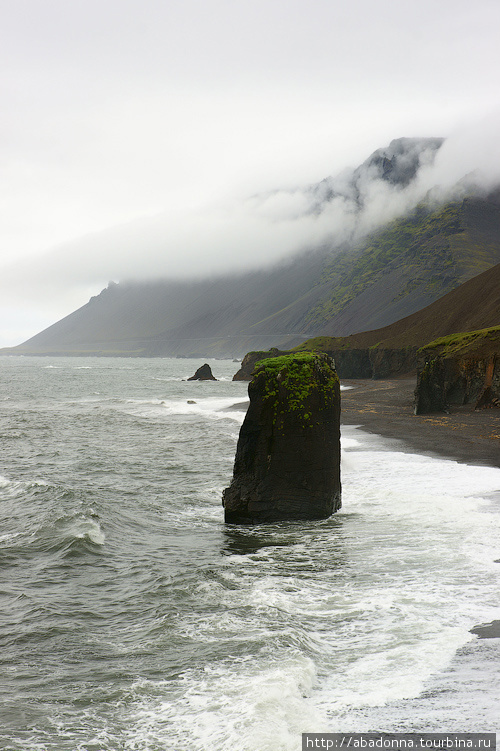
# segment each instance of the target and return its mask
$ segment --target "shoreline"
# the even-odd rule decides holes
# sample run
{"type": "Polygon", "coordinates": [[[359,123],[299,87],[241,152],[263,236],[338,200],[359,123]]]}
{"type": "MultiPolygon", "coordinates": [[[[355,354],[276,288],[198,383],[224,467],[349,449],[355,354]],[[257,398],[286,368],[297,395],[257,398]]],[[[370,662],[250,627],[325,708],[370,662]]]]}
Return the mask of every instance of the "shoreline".
{"type": "Polygon", "coordinates": [[[378,380],[342,380],[342,385],[351,387],[341,393],[341,424],[358,426],[364,431],[402,442],[399,450],[442,457],[468,464],[500,467],[500,409],[474,410],[474,405],[452,406],[449,413],[435,413],[415,416],[413,406],[413,396],[416,383],[415,378],[378,380]]]}

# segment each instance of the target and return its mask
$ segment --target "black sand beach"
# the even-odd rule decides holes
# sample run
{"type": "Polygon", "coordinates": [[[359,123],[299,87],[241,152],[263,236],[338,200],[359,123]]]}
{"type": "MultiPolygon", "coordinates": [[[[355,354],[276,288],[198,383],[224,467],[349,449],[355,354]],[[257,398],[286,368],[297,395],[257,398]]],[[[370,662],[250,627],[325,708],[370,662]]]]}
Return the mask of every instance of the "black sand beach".
{"type": "Polygon", "coordinates": [[[500,409],[490,409],[475,411],[473,404],[452,407],[449,414],[439,413],[415,416],[413,409],[413,395],[416,382],[414,378],[383,380],[351,380],[341,382],[350,388],[342,392],[342,408],[341,423],[351,425],[359,425],[363,430],[404,442],[399,449],[437,455],[470,464],[500,467],[500,409]]]}

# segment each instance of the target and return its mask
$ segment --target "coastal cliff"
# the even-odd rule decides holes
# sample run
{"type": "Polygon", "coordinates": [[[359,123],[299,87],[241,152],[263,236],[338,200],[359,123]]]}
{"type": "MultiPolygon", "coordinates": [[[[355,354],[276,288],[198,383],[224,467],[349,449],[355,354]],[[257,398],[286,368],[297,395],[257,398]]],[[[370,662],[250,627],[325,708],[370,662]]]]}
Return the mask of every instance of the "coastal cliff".
{"type": "MultiPolygon", "coordinates": [[[[389,377],[395,374],[408,374],[416,369],[416,347],[405,347],[398,349],[367,347],[363,348],[349,347],[341,348],[329,347],[327,340],[322,347],[311,347],[312,351],[323,352],[333,359],[338,376],[343,379],[376,379],[389,377]]],[[[307,351],[303,346],[294,350],[282,350],[272,349],[268,351],[260,351],[250,352],[246,354],[237,373],[233,376],[233,380],[251,380],[256,363],[267,358],[286,355],[292,355],[300,351],[307,351]]]]}
{"type": "Polygon", "coordinates": [[[433,412],[446,411],[450,405],[463,405],[474,402],[476,409],[500,407],[500,326],[481,330],[453,335],[433,341],[418,351],[417,386],[415,392],[415,414],[422,414],[433,412]]]}
{"type": "Polygon", "coordinates": [[[283,520],[325,519],[341,507],[340,460],[340,385],[333,361],[325,354],[304,353],[264,359],[257,362],[249,389],[250,404],[239,436],[231,485],[222,493],[226,523],[250,524],[283,520]]]}

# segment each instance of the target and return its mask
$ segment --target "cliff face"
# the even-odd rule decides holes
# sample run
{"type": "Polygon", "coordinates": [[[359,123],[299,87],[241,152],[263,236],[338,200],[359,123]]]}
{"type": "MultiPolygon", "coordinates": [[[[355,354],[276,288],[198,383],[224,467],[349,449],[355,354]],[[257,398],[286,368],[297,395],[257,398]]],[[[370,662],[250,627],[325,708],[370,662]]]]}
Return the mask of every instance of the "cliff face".
{"type": "Polygon", "coordinates": [[[412,347],[397,349],[380,348],[374,347],[372,348],[332,349],[328,354],[334,359],[339,377],[346,379],[366,378],[381,379],[396,375],[406,375],[411,373],[415,370],[416,362],[416,348],[412,347]]]}
{"type": "Polygon", "coordinates": [[[232,482],[222,495],[226,523],[249,524],[282,520],[321,519],[329,516],[340,507],[340,384],[332,362],[326,355],[302,354],[267,359],[258,363],[249,388],[250,404],[239,435],[232,482]]]}
{"type": "MultiPolygon", "coordinates": [[[[342,379],[378,379],[401,374],[405,375],[414,372],[416,365],[416,347],[412,347],[397,349],[348,347],[344,348],[330,348],[326,345],[324,349],[318,347],[317,351],[325,352],[333,359],[337,373],[342,379]]],[[[240,368],[234,376],[232,380],[251,380],[256,363],[267,358],[294,353],[300,350],[290,350],[282,351],[275,349],[267,351],[250,352],[245,355],[240,368]]],[[[301,347],[300,351],[305,351],[301,347]]]]}
{"type": "Polygon", "coordinates": [[[420,350],[418,354],[417,385],[415,393],[415,414],[421,414],[447,410],[449,406],[474,403],[477,409],[500,407],[500,326],[480,331],[460,334],[434,341],[420,350]]]}

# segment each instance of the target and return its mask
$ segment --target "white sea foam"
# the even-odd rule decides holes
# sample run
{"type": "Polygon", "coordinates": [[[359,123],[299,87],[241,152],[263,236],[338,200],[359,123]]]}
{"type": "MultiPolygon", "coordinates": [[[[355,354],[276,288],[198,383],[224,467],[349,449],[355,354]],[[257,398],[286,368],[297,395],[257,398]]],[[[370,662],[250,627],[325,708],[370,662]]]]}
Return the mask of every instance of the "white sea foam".
{"type": "Polygon", "coordinates": [[[32,488],[45,487],[49,484],[41,479],[31,482],[16,480],[11,480],[0,475],[0,490],[4,499],[11,498],[15,498],[19,496],[23,496],[26,492],[28,490],[32,488]]]}
{"type": "Polygon", "coordinates": [[[103,545],[105,541],[106,537],[99,523],[95,520],[82,515],[77,518],[68,526],[67,533],[76,539],[88,539],[93,543],[97,545],[103,545]]]}
{"type": "MultiPolygon", "coordinates": [[[[12,566],[12,592],[24,591],[2,615],[3,636],[25,630],[6,681],[23,665],[23,695],[19,700],[16,679],[10,685],[13,709],[28,714],[20,730],[4,728],[7,747],[38,749],[42,744],[72,751],[93,744],[107,750],[142,751],[157,748],[221,751],[297,751],[301,732],[468,729],[493,731],[498,724],[498,640],[479,640],[468,632],[477,623],[500,619],[498,600],[500,512],[497,504],[500,470],[419,456],[356,428],[342,428],[343,509],[329,520],[235,528],[224,525],[220,493],[230,479],[238,432],[245,411],[230,409],[245,400],[246,384],[155,382],[150,376],[183,372],[179,364],[137,361],[133,370],[113,381],[121,366],[104,361],[84,378],[64,374],[59,421],[64,435],[38,430],[36,419],[24,425],[28,439],[13,433],[4,475],[0,487],[5,523],[2,540],[6,562],[19,551],[18,539],[10,547],[7,535],[23,533],[25,549],[12,566]],[[56,639],[61,671],[56,677],[47,638],[56,639]],[[67,420],[68,405],[77,407],[86,420],[67,420]],[[49,487],[16,479],[50,476],[49,487]],[[80,540],[103,546],[98,555],[80,540]],[[107,421],[109,410],[127,418],[107,421]],[[19,447],[32,462],[20,460],[19,447]],[[30,721],[37,732],[25,735],[30,721]],[[86,705],[79,703],[85,689],[86,705]]],[[[30,405],[47,419],[44,403],[37,396],[30,405]]],[[[22,399],[36,379],[27,370],[22,399]]],[[[57,400],[51,396],[50,419],[57,414],[57,400]]]]}
{"type": "Polygon", "coordinates": [[[8,533],[1,535],[0,536],[0,543],[4,543],[22,536],[22,532],[19,532],[15,533],[8,533]]]}
{"type": "Polygon", "coordinates": [[[213,420],[230,419],[240,423],[244,420],[245,410],[240,408],[230,409],[240,403],[237,397],[220,397],[190,396],[186,395],[186,398],[166,399],[128,399],[125,403],[126,410],[138,416],[156,418],[168,415],[184,417],[188,416],[213,420]]]}
{"type": "Polygon", "coordinates": [[[312,661],[297,654],[291,654],[278,661],[270,657],[255,660],[237,659],[207,666],[203,672],[189,671],[184,675],[181,695],[169,701],[144,702],[144,692],[161,690],[161,686],[145,686],[143,681],[137,688],[141,699],[131,719],[128,741],[132,749],[147,739],[152,745],[188,748],[192,751],[232,751],[236,748],[246,751],[273,751],[277,749],[295,751],[300,734],[305,729],[325,728],[325,719],[309,700],[315,681],[315,667],[312,661]]]}
{"type": "Polygon", "coordinates": [[[186,379],[179,376],[177,377],[173,377],[175,376],[170,377],[164,376],[165,377],[152,376],[151,379],[152,380],[156,381],[169,383],[170,382],[177,382],[177,383],[185,381],[186,379]]]}
{"type": "Polygon", "coordinates": [[[204,397],[182,400],[162,400],[161,404],[169,413],[179,415],[188,415],[201,416],[205,418],[218,420],[223,419],[231,419],[241,423],[245,415],[245,411],[240,409],[231,409],[237,403],[234,397],[204,397]]]}
{"type": "MultiPolygon", "coordinates": [[[[302,529],[293,547],[263,547],[250,554],[233,555],[228,560],[239,586],[235,592],[215,582],[206,582],[196,595],[218,605],[212,617],[183,624],[184,636],[212,641],[241,638],[268,642],[284,673],[279,680],[300,682],[287,661],[297,654],[308,655],[314,676],[308,696],[293,704],[293,718],[264,685],[275,674],[257,657],[250,673],[239,665],[239,702],[233,695],[234,674],[218,672],[217,686],[205,686],[205,706],[210,708],[212,690],[218,693],[218,713],[210,709],[212,727],[224,727],[219,737],[204,724],[192,747],[230,747],[236,740],[230,720],[237,715],[243,719],[238,727],[241,748],[271,748],[271,737],[283,749],[296,748],[299,732],[358,730],[367,710],[412,701],[447,667],[458,650],[474,638],[468,631],[476,622],[500,618],[497,596],[499,547],[500,517],[495,494],[500,488],[500,470],[390,450],[381,438],[346,429],[342,438],[347,464],[343,474],[344,510],[325,524],[328,529],[302,529]],[[261,745],[247,746],[245,716],[260,718],[249,736],[258,729],[261,745]],[[323,573],[312,574],[322,561],[323,573]]],[[[195,723],[208,722],[197,685],[198,708],[192,700],[176,708],[184,718],[191,712],[195,723]]],[[[485,727],[490,731],[495,716],[490,712],[485,727]]]]}

